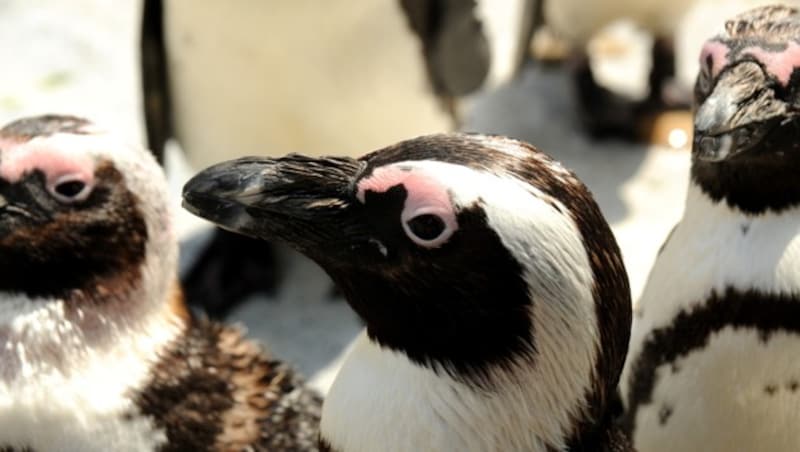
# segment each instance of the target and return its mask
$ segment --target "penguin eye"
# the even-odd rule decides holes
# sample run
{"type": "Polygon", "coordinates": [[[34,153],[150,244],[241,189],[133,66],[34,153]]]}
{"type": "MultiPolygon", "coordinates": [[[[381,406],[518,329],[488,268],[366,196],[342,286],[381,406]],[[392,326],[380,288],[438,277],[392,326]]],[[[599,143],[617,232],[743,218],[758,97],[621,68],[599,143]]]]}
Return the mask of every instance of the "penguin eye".
{"type": "Polygon", "coordinates": [[[421,213],[403,222],[403,226],[406,233],[413,242],[424,247],[431,248],[441,246],[453,233],[454,229],[449,227],[443,218],[433,213],[421,213]]]}
{"type": "Polygon", "coordinates": [[[91,187],[78,176],[68,175],[60,178],[48,188],[53,197],[61,203],[69,204],[85,200],[91,191],[91,187]]]}
{"type": "Polygon", "coordinates": [[[432,214],[424,214],[413,218],[408,223],[409,230],[418,238],[425,241],[429,241],[438,237],[445,230],[445,225],[442,219],[432,214]]]}

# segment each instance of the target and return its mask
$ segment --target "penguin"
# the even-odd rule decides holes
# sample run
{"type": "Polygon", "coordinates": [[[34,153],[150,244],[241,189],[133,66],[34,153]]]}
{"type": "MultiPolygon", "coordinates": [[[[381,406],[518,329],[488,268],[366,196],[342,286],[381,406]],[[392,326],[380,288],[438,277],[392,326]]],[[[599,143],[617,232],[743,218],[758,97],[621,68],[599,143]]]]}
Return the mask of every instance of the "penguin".
{"type": "Polygon", "coordinates": [[[471,99],[480,94],[502,86],[514,79],[526,59],[533,32],[541,17],[541,1],[531,0],[398,0],[409,26],[419,40],[428,80],[434,92],[442,101],[460,125],[471,109],[471,99]]]}
{"type": "Polygon", "coordinates": [[[666,241],[655,262],[635,311],[629,356],[621,382],[621,393],[625,408],[624,425],[637,449],[645,451],[797,450],[800,438],[796,427],[800,421],[800,311],[800,186],[797,182],[800,160],[797,137],[800,85],[800,9],[775,5],[749,10],[725,22],[724,31],[706,42],[700,56],[700,69],[694,89],[695,111],[690,182],[683,216],[666,241]]]}
{"type": "Polygon", "coordinates": [[[21,118],[0,128],[0,426],[0,451],[145,451],[316,450],[321,400],[290,367],[248,341],[238,329],[192,315],[184,305],[177,277],[178,250],[163,172],[148,151],[128,144],[84,118],[56,115],[21,118]]]}
{"type": "Polygon", "coordinates": [[[221,163],[200,172],[183,187],[184,205],[189,211],[233,231],[268,240],[283,240],[325,268],[366,326],[350,348],[323,405],[320,436],[323,449],[342,452],[362,451],[509,450],[544,451],[563,450],[628,451],[627,441],[614,424],[616,387],[628,344],[631,314],[628,280],[614,236],[586,187],[569,171],[527,143],[498,136],[452,133],[429,135],[407,140],[355,159],[347,157],[310,157],[294,154],[279,158],[249,157],[221,163]]]}
{"type": "MultiPolygon", "coordinates": [[[[366,145],[377,148],[409,136],[451,130],[454,120],[428,85],[419,47],[396,0],[352,0],[338,5],[324,0],[298,0],[290,2],[267,2],[258,0],[198,1],[144,0],[142,28],[140,40],[144,114],[149,146],[162,162],[167,141],[176,140],[191,166],[199,169],[215,162],[270,149],[280,149],[282,153],[300,149],[316,154],[335,152],[345,154],[366,145]]],[[[253,293],[271,292],[279,285],[282,268],[278,268],[274,249],[269,243],[255,242],[217,230],[199,258],[182,276],[189,302],[216,318],[223,318],[236,304],[253,293]],[[243,249],[254,250],[250,253],[238,253],[243,249]]]]}
{"type": "Polygon", "coordinates": [[[650,116],[665,109],[688,109],[691,97],[686,90],[676,82],[675,39],[676,31],[687,9],[698,0],[678,0],[671,2],[651,0],[604,0],[587,3],[579,0],[537,0],[541,3],[543,30],[567,43],[572,50],[574,62],[571,66],[577,98],[577,109],[585,130],[594,138],[615,137],[633,139],[638,138],[636,131],[644,116],[650,116]],[[620,20],[627,20],[653,37],[648,57],[650,61],[646,83],[647,89],[642,98],[620,91],[620,87],[608,86],[588,52],[590,40],[608,26],[620,20]]]}

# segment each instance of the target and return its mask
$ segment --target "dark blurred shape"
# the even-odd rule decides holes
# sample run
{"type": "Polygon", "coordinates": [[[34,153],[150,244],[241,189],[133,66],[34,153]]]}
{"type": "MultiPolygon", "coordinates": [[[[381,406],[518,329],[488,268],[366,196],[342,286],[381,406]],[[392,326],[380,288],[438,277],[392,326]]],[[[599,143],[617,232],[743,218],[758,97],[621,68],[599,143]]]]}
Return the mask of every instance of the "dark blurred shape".
{"type": "Polygon", "coordinates": [[[474,15],[475,0],[401,0],[400,4],[408,17],[409,24],[421,40],[428,75],[435,91],[440,95],[453,96],[466,95],[479,88],[484,81],[489,71],[490,59],[488,43],[481,24],[474,15]]]}
{"type": "MultiPolygon", "coordinates": [[[[210,241],[181,279],[188,305],[199,308],[213,318],[221,319],[242,300],[256,293],[272,293],[276,285],[277,277],[274,249],[270,243],[251,239],[216,228],[210,241]]],[[[174,136],[164,25],[164,6],[162,0],[144,0],[140,46],[141,52],[140,56],[144,111],[148,147],[163,166],[166,142],[174,136]]]]}
{"type": "Polygon", "coordinates": [[[164,43],[163,16],[163,6],[161,0],[144,0],[143,7],[142,27],[140,39],[140,57],[146,132],[148,147],[156,157],[159,163],[164,164],[164,150],[167,140],[173,136],[170,96],[167,69],[166,51],[164,43]]]}

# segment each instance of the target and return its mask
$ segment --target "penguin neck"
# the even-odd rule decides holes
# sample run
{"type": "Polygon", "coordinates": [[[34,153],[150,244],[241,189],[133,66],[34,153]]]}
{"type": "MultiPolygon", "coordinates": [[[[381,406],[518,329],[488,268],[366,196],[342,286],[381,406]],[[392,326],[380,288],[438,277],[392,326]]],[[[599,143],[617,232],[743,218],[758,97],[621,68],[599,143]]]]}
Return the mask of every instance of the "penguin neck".
{"type": "Polygon", "coordinates": [[[91,290],[78,290],[65,297],[51,298],[30,298],[24,295],[3,292],[0,297],[0,360],[3,364],[0,374],[0,389],[29,384],[33,376],[57,376],[61,378],[83,378],[95,362],[99,363],[108,358],[103,366],[125,368],[121,361],[142,359],[143,363],[152,361],[160,350],[167,346],[187,325],[188,314],[176,278],[169,291],[156,300],[146,299],[154,293],[147,288],[125,288],[99,285],[91,290]]]}
{"type": "MultiPolygon", "coordinates": [[[[766,293],[796,293],[800,288],[800,284],[795,276],[800,269],[800,207],[752,214],[730,206],[723,200],[712,200],[698,185],[690,184],[684,215],[665,244],[651,273],[660,272],[666,284],[672,284],[672,289],[649,283],[644,296],[656,296],[663,301],[666,292],[669,299],[675,299],[675,303],[660,303],[658,309],[671,309],[687,308],[686,304],[704,300],[712,290],[722,294],[727,288],[743,290],[756,290],[766,293]],[[673,279],[685,274],[687,262],[691,262],[692,279],[683,278],[682,283],[677,285],[673,279]]],[[[665,315],[664,320],[672,316],[665,315]]]]}
{"type": "Polygon", "coordinates": [[[717,198],[709,194],[706,188],[695,181],[691,181],[687,193],[685,207],[682,222],[691,222],[696,228],[704,224],[717,226],[729,223],[739,223],[744,224],[745,222],[763,224],[776,223],[785,223],[787,227],[797,224],[797,220],[800,216],[800,205],[794,206],[787,206],[778,210],[766,208],[755,211],[744,209],[721,198],[717,198]]]}
{"type": "Polygon", "coordinates": [[[550,410],[560,404],[552,399],[559,395],[551,393],[537,378],[536,371],[525,372],[526,366],[513,365],[493,373],[492,389],[477,387],[453,378],[448,374],[413,362],[401,352],[382,347],[362,332],[352,346],[324,402],[321,425],[321,437],[334,451],[345,452],[381,450],[517,450],[541,451],[564,449],[572,432],[569,423],[570,413],[557,413],[550,410]]]}
{"type": "Polygon", "coordinates": [[[800,165],[794,129],[786,127],[781,130],[788,144],[746,151],[730,161],[714,162],[693,161],[690,173],[692,184],[697,186],[706,196],[715,201],[721,201],[732,208],[753,215],[771,212],[775,213],[800,207],[800,185],[795,182],[800,165]]]}
{"type": "Polygon", "coordinates": [[[155,450],[166,441],[165,433],[153,425],[152,419],[137,414],[130,395],[139,391],[150,381],[153,364],[185,329],[187,325],[180,298],[176,291],[173,299],[167,299],[160,303],[143,303],[140,299],[130,298],[111,301],[105,306],[91,305],[73,306],[70,299],[32,299],[19,295],[1,293],[0,300],[3,310],[0,316],[0,422],[4,427],[0,433],[0,450],[5,446],[27,450],[60,450],[67,444],[75,450],[107,450],[109,444],[136,446],[141,450],[155,450]],[[136,309],[128,308],[121,313],[113,311],[116,304],[124,303],[139,304],[136,309]],[[9,318],[15,306],[18,311],[9,318]]]}

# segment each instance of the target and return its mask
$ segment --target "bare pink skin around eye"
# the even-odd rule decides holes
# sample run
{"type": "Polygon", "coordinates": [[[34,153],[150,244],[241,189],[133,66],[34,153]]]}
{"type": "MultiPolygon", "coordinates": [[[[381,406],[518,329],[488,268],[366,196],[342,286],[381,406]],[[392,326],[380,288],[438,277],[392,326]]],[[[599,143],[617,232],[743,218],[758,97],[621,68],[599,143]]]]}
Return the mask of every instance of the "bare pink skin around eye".
{"type": "Polygon", "coordinates": [[[407,193],[406,199],[401,217],[404,222],[420,214],[434,214],[442,218],[446,225],[454,231],[458,227],[455,215],[455,210],[446,187],[420,170],[413,169],[405,170],[397,166],[390,166],[375,169],[370,176],[361,180],[357,185],[357,197],[363,204],[366,191],[371,191],[379,193],[386,192],[392,187],[398,185],[403,185],[407,193]]]}
{"type": "Polygon", "coordinates": [[[800,44],[790,41],[784,50],[776,52],[769,51],[759,47],[749,47],[743,50],[741,54],[747,54],[751,55],[764,65],[767,71],[777,79],[783,86],[787,86],[793,70],[800,65],[800,44]]]}
{"type": "Polygon", "coordinates": [[[700,67],[706,67],[709,56],[711,57],[711,61],[710,74],[712,78],[717,76],[723,67],[727,64],[727,60],[729,49],[725,44],[715,41],[709,41],[702,48],[700,59],[700,67]]]}
{"type": "Polygon", "coordinates": [[[28,142],[20,144],[16,143],[7,148],[8,143],[0,143],[0,177],[9,182],[13,183],[19,181],[25,174],[38,169],[45,174],[48,185],[53,185],[61,178],[68,175],[74,180],[82,180],[89,186],[93,181],[94,163],[88,155],[65,152],[42,143],[28,142]]]}

